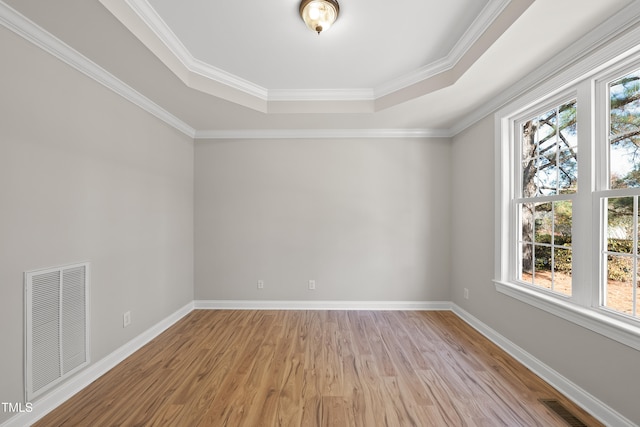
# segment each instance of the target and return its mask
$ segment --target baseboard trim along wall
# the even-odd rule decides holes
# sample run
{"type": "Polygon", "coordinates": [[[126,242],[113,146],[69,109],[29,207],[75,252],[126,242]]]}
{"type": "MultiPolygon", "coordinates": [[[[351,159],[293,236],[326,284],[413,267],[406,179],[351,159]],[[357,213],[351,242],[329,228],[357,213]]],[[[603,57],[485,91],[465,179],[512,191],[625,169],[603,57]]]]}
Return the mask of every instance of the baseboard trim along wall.
{"type": "Polygon", "coordinates": [[[193,310],[193,301],[186,305],[142,333],[102,359],[92,364],[50,392],[32,402],[32,411],[20,413],[6,421],[0,427],[23,427],[33,424],[114,367],[174,324],[193,310]]]}
{"type": "Polygon", "coordinates": [[[335,300],[325,301],[293,301],[283,300],[279,301],[261,300],[195,300],[194,305],[195,309],[235,309],[258,310],[399,310],[451,310],[451,302],[437,301],[433,302],[425,301],[339,301],[335,300]]]}
{"type": "Polygon", "coordinates": [[[491,341],[548,383],[607,426],[633,427],[637,425],[604,403],[557,372],[485,324],[457,305],[452,303],[452,311],[459,317],[491,341]]]}
{"type": "Polygon", "coordinates": [[[378,301],[277,301],[211,300],[196,300],[186,305],[99,361],[39,399],[32,403],[32,412],[20,413],[3,423],[0,427],[22,427],[34,423],[77,393],[195,309],[280,310],[448,310],[453,312],[463,320],[490,340],[606,425],[634,427],[635,424],[586,391],[575,384],[452,302],[378,301]]]}

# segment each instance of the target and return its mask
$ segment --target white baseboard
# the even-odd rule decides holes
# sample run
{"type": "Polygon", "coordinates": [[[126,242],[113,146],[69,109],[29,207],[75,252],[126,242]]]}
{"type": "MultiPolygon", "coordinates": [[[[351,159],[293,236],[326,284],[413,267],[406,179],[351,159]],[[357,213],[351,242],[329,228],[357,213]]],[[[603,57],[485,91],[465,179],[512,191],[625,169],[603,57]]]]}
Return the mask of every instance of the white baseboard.
{"type": "Polygon", "coordinates": [[[452,302],[452,311],[467,323],[486,337],[556,389],[607,426],[633,427],[637,425],[626,418],[598,399],[563,376],[491,328],[457,305],[452,302]]]}
{"type": "Polygon", "coordinates": [[[19,413],[5,422],[0,427],[22,427],[31,425],[43,417],[114,367],[193,310],[194,303],[190,302],[186,305],[102,359],[92,364],[42,397],[32,402],[32,411],[19,413]]]}
{"type": "Polygon", "coordinates": [[[282,300],[278,301],[270,300],[196,300],[194,303],[194,309],[226,309],[249,310],[380,310],[451,310],[451,302],[445,301],[340,301],[335,300],[327,301],[314,301],[310,300],[304,301],[293,301],[282,300]]]}

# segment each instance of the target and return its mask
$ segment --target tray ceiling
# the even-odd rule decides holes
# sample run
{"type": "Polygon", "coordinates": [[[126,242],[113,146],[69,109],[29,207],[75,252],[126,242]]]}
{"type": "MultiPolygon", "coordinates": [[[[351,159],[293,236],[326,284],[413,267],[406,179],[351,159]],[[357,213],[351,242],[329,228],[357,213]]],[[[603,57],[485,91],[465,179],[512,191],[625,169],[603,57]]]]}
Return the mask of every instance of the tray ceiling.
{"type": "Polygon", "coordinates": [[[439,0],[340,0],[341,14],[332,29],[319,35],[308,30],[298,15],[298,1],[246,2],[203,0],[75,0],[0,0],[46,33],[115,78],[147,104],[153,104],[200,137],[296,135],[312,130],[316,135],[396,135],[393,130],[403,130],[405,135],[451,135],[500,106],[518,88],[532,83],[548,61],[592,33],[601,38],[590,41],[594,46],[616,31],[616,22],[637,22],[640,8],[635,0],[439,0]]]}
{"type": "Polygon", "coordinates": [[[190,87],[259,111],[295,112],[303,101],[308,111],[324,112],[335,111],[337,102],[344,102],[347,112],[369,112],[383,109],[447,86],[455,81],[452,70],[469,66],[522,14],[533,0],[466,0],[432,1],[398,0],[391,2],[360,0],[343,1],[339,18],[331,30],[319,35],[307,30],[298,14],[298,2],[294,0],[278,2],[256,2],[247,7],[243,2],[214,2],[206,0],[173,1],[167,0],[100,0],[116,17],[190,87]],[[398,98],[397,93],[413,86],[413,90],[398,98]]]}

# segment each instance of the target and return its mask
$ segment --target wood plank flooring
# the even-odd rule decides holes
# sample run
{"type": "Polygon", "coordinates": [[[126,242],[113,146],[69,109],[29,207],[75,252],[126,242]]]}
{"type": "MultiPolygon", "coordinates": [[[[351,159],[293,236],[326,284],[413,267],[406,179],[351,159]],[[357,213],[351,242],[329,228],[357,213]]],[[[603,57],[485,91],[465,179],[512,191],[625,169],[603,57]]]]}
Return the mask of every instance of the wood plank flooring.
{"type": "Polygon", "coordinates": [[[35,424],[39,426],[366,426],[567,426],[564,422],[537,399],[557,399],[588,426],[601,426],[598,422],[486,339],[451,312],[357,311],[235,311],[195,310],[141,349],[35,424]]]}

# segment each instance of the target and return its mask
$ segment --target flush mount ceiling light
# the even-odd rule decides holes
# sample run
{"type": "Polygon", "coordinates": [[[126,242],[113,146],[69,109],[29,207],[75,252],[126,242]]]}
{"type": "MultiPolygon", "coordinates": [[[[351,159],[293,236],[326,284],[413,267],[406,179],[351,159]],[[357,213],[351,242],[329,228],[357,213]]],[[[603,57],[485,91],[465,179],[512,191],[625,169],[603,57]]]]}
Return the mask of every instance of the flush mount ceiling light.
{"type": "Polygon", "coordinates": [[[337,1],[333,0],[302,0],[299,9],[300,15],[308,27],[319,34],[323,31],[327,30],[334,23],[338,16],[339,12],[339,6],[337,1]]]}

